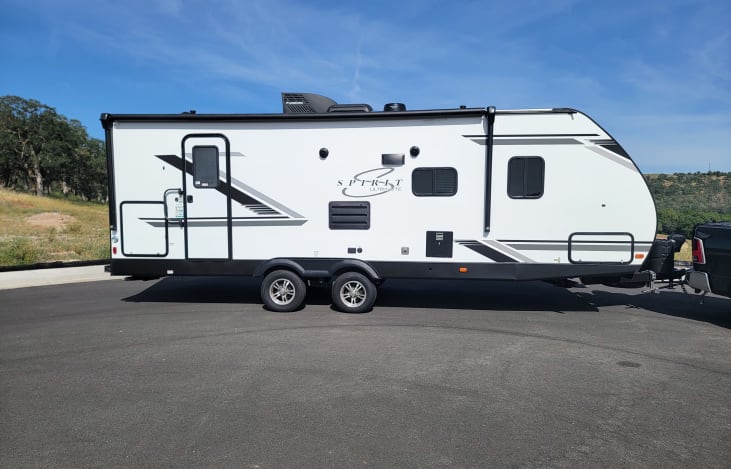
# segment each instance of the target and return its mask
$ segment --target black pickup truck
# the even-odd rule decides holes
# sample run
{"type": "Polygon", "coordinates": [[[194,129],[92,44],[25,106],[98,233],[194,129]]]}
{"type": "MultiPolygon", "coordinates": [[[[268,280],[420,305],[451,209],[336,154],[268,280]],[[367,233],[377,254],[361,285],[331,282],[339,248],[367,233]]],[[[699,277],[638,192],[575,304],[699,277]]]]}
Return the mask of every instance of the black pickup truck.
{"type": "Polygon", "coordinates": [[[703,291],[731,297],[731,222],[722,222],[718,223],[704,223],[695,226],[692,242],[693,270],[688,273],[687,278],[688,284],[697,291],[703,291]]]}

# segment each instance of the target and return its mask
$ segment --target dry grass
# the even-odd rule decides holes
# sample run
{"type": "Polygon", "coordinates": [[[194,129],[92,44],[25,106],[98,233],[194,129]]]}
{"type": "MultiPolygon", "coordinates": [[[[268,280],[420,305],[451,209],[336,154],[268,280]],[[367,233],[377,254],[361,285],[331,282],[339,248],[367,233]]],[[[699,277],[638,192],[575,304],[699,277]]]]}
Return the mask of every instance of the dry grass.
{"type": "Polygon", "coordinates": [[[676,260],[681,261],[692,262],[692,245],[690,240],[686,240],[681,249],[679,253],[676,253],[675,258],[676,260]]]}
{"type": "MultiPolygon", "coordinates": [[[[691,262],[692,260],[692,245],[691,240],[686,240],[681,248],[680,252],[676,253],[674,258],[676,261],[680,261],[691,262]]],[[[667,239],[667,235],[661,234],[657,234],[657,239],[667,239]]]]}
{"type": "Polygon", "coordinates": [[[105,259],[109,257],[108,224],[108,210],[105,204],[87,202],[51,197],[37,197],[0,188],[0,265],[19,265],[43,262],[105,259]]]}
{"type": "MultiPolygon", "coordinates": [[[[0,266],[20,265],[41,262],[107,259],[109,255],[108,209],[106,204],[70,200],[52,197],[37,197],[0,188],[0,266]]],[[[680,251],[674,256],[677,261],[691,261],[691,242],[687,240],[680,251]]]]}

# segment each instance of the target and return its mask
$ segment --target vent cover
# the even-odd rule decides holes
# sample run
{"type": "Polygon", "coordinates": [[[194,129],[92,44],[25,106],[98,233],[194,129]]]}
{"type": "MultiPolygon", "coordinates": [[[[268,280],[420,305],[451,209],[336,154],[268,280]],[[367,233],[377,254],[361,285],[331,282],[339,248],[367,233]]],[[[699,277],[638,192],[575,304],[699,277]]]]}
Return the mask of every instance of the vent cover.
{"type": "Polygon", "coordinates": [[[370,202],[329,202],[329,228],[335,230],[366,230],[370,228],[370,202]]]}
{"type": "Polygon", "coordinates": [[[281,93],[283,109],[283,113],[287,114],[294,113],[326,113],[330,107],[337,104],[334,100],[318,94],[310,93],[286,93],[281,93]]]}
{"type": "Polygon", "coordinates": [[[334,104],[328,108],[327,112],[372,112],[372,107],[367,104],[334,104]]]}

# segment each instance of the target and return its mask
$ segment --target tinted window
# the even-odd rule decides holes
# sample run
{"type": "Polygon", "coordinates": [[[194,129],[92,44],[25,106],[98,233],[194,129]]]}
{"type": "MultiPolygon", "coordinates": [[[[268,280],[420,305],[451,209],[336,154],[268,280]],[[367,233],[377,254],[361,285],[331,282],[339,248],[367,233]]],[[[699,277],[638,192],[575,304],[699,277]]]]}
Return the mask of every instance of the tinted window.
{"type": "Polygon", "coordinates": [[[543,195],[545,166],[544,160],[540,157],[514,157],[509,161],[508,170],[508,195],[512,198],[539,198],[543,195]]]}
{"type": "Polygon", "coordinates": [[[192,151],[193,165],[193,180],[195,188],[216,188],[219,182],[218,153],[218,148],[214,146],[195,146],[192,151]]]}
{"type": "Polygon", "coordinates": [[[412,174],[412,192],[418,196],[452,196],[456,194],[458,183],[457,171],[453,168],[416,168],[412,174]]]}

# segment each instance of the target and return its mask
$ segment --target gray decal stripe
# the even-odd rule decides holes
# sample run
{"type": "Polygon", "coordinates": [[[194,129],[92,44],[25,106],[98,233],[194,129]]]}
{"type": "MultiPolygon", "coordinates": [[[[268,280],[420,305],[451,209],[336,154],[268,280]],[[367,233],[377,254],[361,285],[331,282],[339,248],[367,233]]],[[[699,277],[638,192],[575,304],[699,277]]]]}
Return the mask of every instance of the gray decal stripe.
{"type": "Polygon", "coordinates": [[[303,216],[291,209],[283,205],[260,192],[247,185],[241,181],[233,177],[231,177],[232,186],[236,186],[246,191],[277,210],[294,218],[304,218],[303,216]]]}
{"type": "MultiPolygon", "coordinates": [[[[572,240],[570,244],[586,244],[621,245],[627,245],[632,244],[630,241],[617,241],[585,240],[572,240]]],[[[555,242],[533,243],[526,243],[529,244],[533,244],[556,245],[567,245],[570,243],[567,241],[560,242],[555,242]]],[[[511,246],[521,246],[526,244],[518,243],[507,243],[511,246]]],[[[640,243],[633,243],[638,244],[640,243]]]]}
{"type": "MultiPolygon", "coordinates": [[[[233,221],[239,220],[260,219],[285,219],[289,217],[281,216],[261,217],[232,217],[233,221]]],[[[221,220],[226,221],[228,217],[190,217],[186,220],[190,221],[209,220],[221,220]]]]}
{"type": "MultiPolygon", "coordinates": [[[[622,251],[631,249],[631,243],[617,244],[579,243],[575,242],[571,243],[572,249],[577,250],[615,251],[622,251]]],[[[568,243],[564,243],[560,244],[509,244],[509,246],[519,251],[541,251],[564,250],[568,249],[568,243]]]]}
{"type": "MultiPolygon", "coordinates": [[[[613,252],[622,252],[632,250],[630,243],[626,243],[622,245],[614,244],[595,244],[579,243],[573,242],[570,248],[575,251],[590,251],[613,252]]],[[[568,243],[564,243],[562,244],[510,244],[508,245],[520,251],[568,251],[568,243]]]]}
{"type": "MultiPolygon", "coordinates": [[[[583,144],[581,141],[571,138],[494,138],[493,143],[495,145],[572,145],[583,144]]],[[[480,145],[486,145],[486,138],[482,137],[471,138],[472,141],[480,145]]]]}
{"type": "Polygon", "coordinates": [[[561,250],[567,250],[568,246],[568,243],[564,243],[560,244],[507,244],[511,247],[518,250],[533,250],[538,251],[561,250]]]}
{"type": "Polygon", "coordinates": [[[496,145],[565,145],[582,144],[582,142],[572,138],[495,138],[494,143],[496,145]]]}
{"type": "Polygon", "coordinates": [[[241,226],[297,226],[302,225],[308,221],[305,219],[281,219],[264,218],[260,219],[234,220],[232,224],[234,227],[241,226]]]}
{"type": "Polygon", "coordinates": [[[492,247],[495,249],[520,261],[530,263],[535,261],[516,250],[506,245],[494,240],[484,240],[483,243],[492,247]]]}
{"type": "Polygon", "coordinates": [[[565,243],[569,242],[565,239],[559,240],[553,240],[531,239],[500,239],[499,242],[504,243],[565,243]]]}
{"type": "Polygon", "coordinates": [[[278,214],[280,213],[266,205],[262,204],[257,204],[259,205],[246,205],[245,207],[253,211],[258,214],[262,215],[267,214],[278,214]]]}
{"type": "MultiPolygon", "coordinates": [[[[599,134],[593,133],[587,134],[496,134],[493,136],[497,138],[514,137],[520,138],[537,137],[586,137],[599,136],[599,134]]],[[[463,137],[468,138],[486,138],[486,135],[474,134],[476,135],[463,135],[463,137]]]]}
{"type": "Polygon", "coordinates": [[[506,255],[475,240],[467,240],[463,241],[455,241],[459,244],[475,252],[496,262],[511,263],[516,263],[516,260],[506,255]]]}
{"type": "MultiPolygon", "coordinates": [[[[260,204],[261,202],[242,192],[228,185],[225,180],[219,180],[219,184],[216,188],[217,191],[225,196],[230,195],[231,199],[243,205],[256,204],[260,204]]],[[[185,160],[176,155],[155,155],[156,157],[178,169],[192,176],[193,174],[193,166],[191,161],[185,160]]]]}
{"type": "Polygon", "coordinates": [[[614,252],[622,252],[629,251],[633,248],[628,244],[623,246],[615,245],[604,245],[582,244],[577,245],[576,243],[572,243],[571,247],[572,251],[591,251],[614,252]]]}
{"type": "MultiPolygon", "coordinates": [[[[229,152],[230,156],[235,157],[241,157],[245,156],[243,153],[239,152],[229,152]]],[[[225,151],[219,151],[219,157],[225,157],[226,155],[225,151]]],[[[191,157],[192,159],[192,152],[186,152],[185,155],[187,157],[191,157]]]]}
{"type": "Polygon", "coordinates": [[[599,146],[588,146],[588,149],[610,160],[623,166],[636,172],[638,171],[632,162],[632,161],[611,151],[599,146]]]}
{"type": "MultiPolygon", "coordinates": [[[[286,219],[287,217],[279,215],[281,216],[263,217],[232,217],[232,220],[265,219],[286,219]]],[[[225,217],[188,217],[187,221],[210,220],[220,220],[225,221],[229,218],[225,217]]],[[[147,217],[145,218],[139,218],[139,220],[146,221],[165,221],[165,218],[157,218],[147,217]]],[[[166,220],[171,221],[178,221],[183,220],[182,218],[170,217],[166,220]]]]}
{"type": "MultiPolygon", "coordinates": [[[[219,185],[217,191],[227,196],[230,191],[231,199],[245,206],[267,206],[267,204],[280,212],[295,218],[304,218],[303,216],[291,210],[240,181],[231,176],[231,185],[226,184],[225,179],[219,181],[219,185]],[[247,190],[246,193],[239,189],[247,190]]],[[[180,170],[186,172],[192,176],[193,170],[191,161],[185,160],[176,155],[154,155],[158,158],[180,170]]]]}
{"type": "MultiPolygon", "coordinates": [[[[291,219],[283,217],[278,217],[260,218],[239,218],[232,220],[232,226],[236,227],[245,226],[300,226],[308,221],[304,219],[291,219]]],[[[226,227],[228,222],[225,219],[221,220],[191,220],[186,224],[190,227],[226,227]]],[[[165,220],[145,220],[147,224],[157,228],[161,228],[165,226],[165,220]]],[[[174,219],[170,222],[175,223],[181,220],[180,219],[174,219]]]]}
{"type": "MultiPolygon", "coordinates": [[[[564,244],[568,244],[568,240],[498,240],[499,242],[504,243],[543,243],[564,244]]],[[[629,241],[600,241],[596,240],[584,241],[574,240],[573,243],[588,243],[597,244],[601,243],[612,244],[629,244],[629,241]]],[[[634,241],[634,245],[652,245],[654,241],[634,241]]]]}
{"type": "Polygon", "coordinates": [[[600,146],[621,156],[627,158],[631,158],[627,153],[622,147],[619,143],[612,139],[600,139],[598,140],[591,140],[591,142],[600,146]]]}

